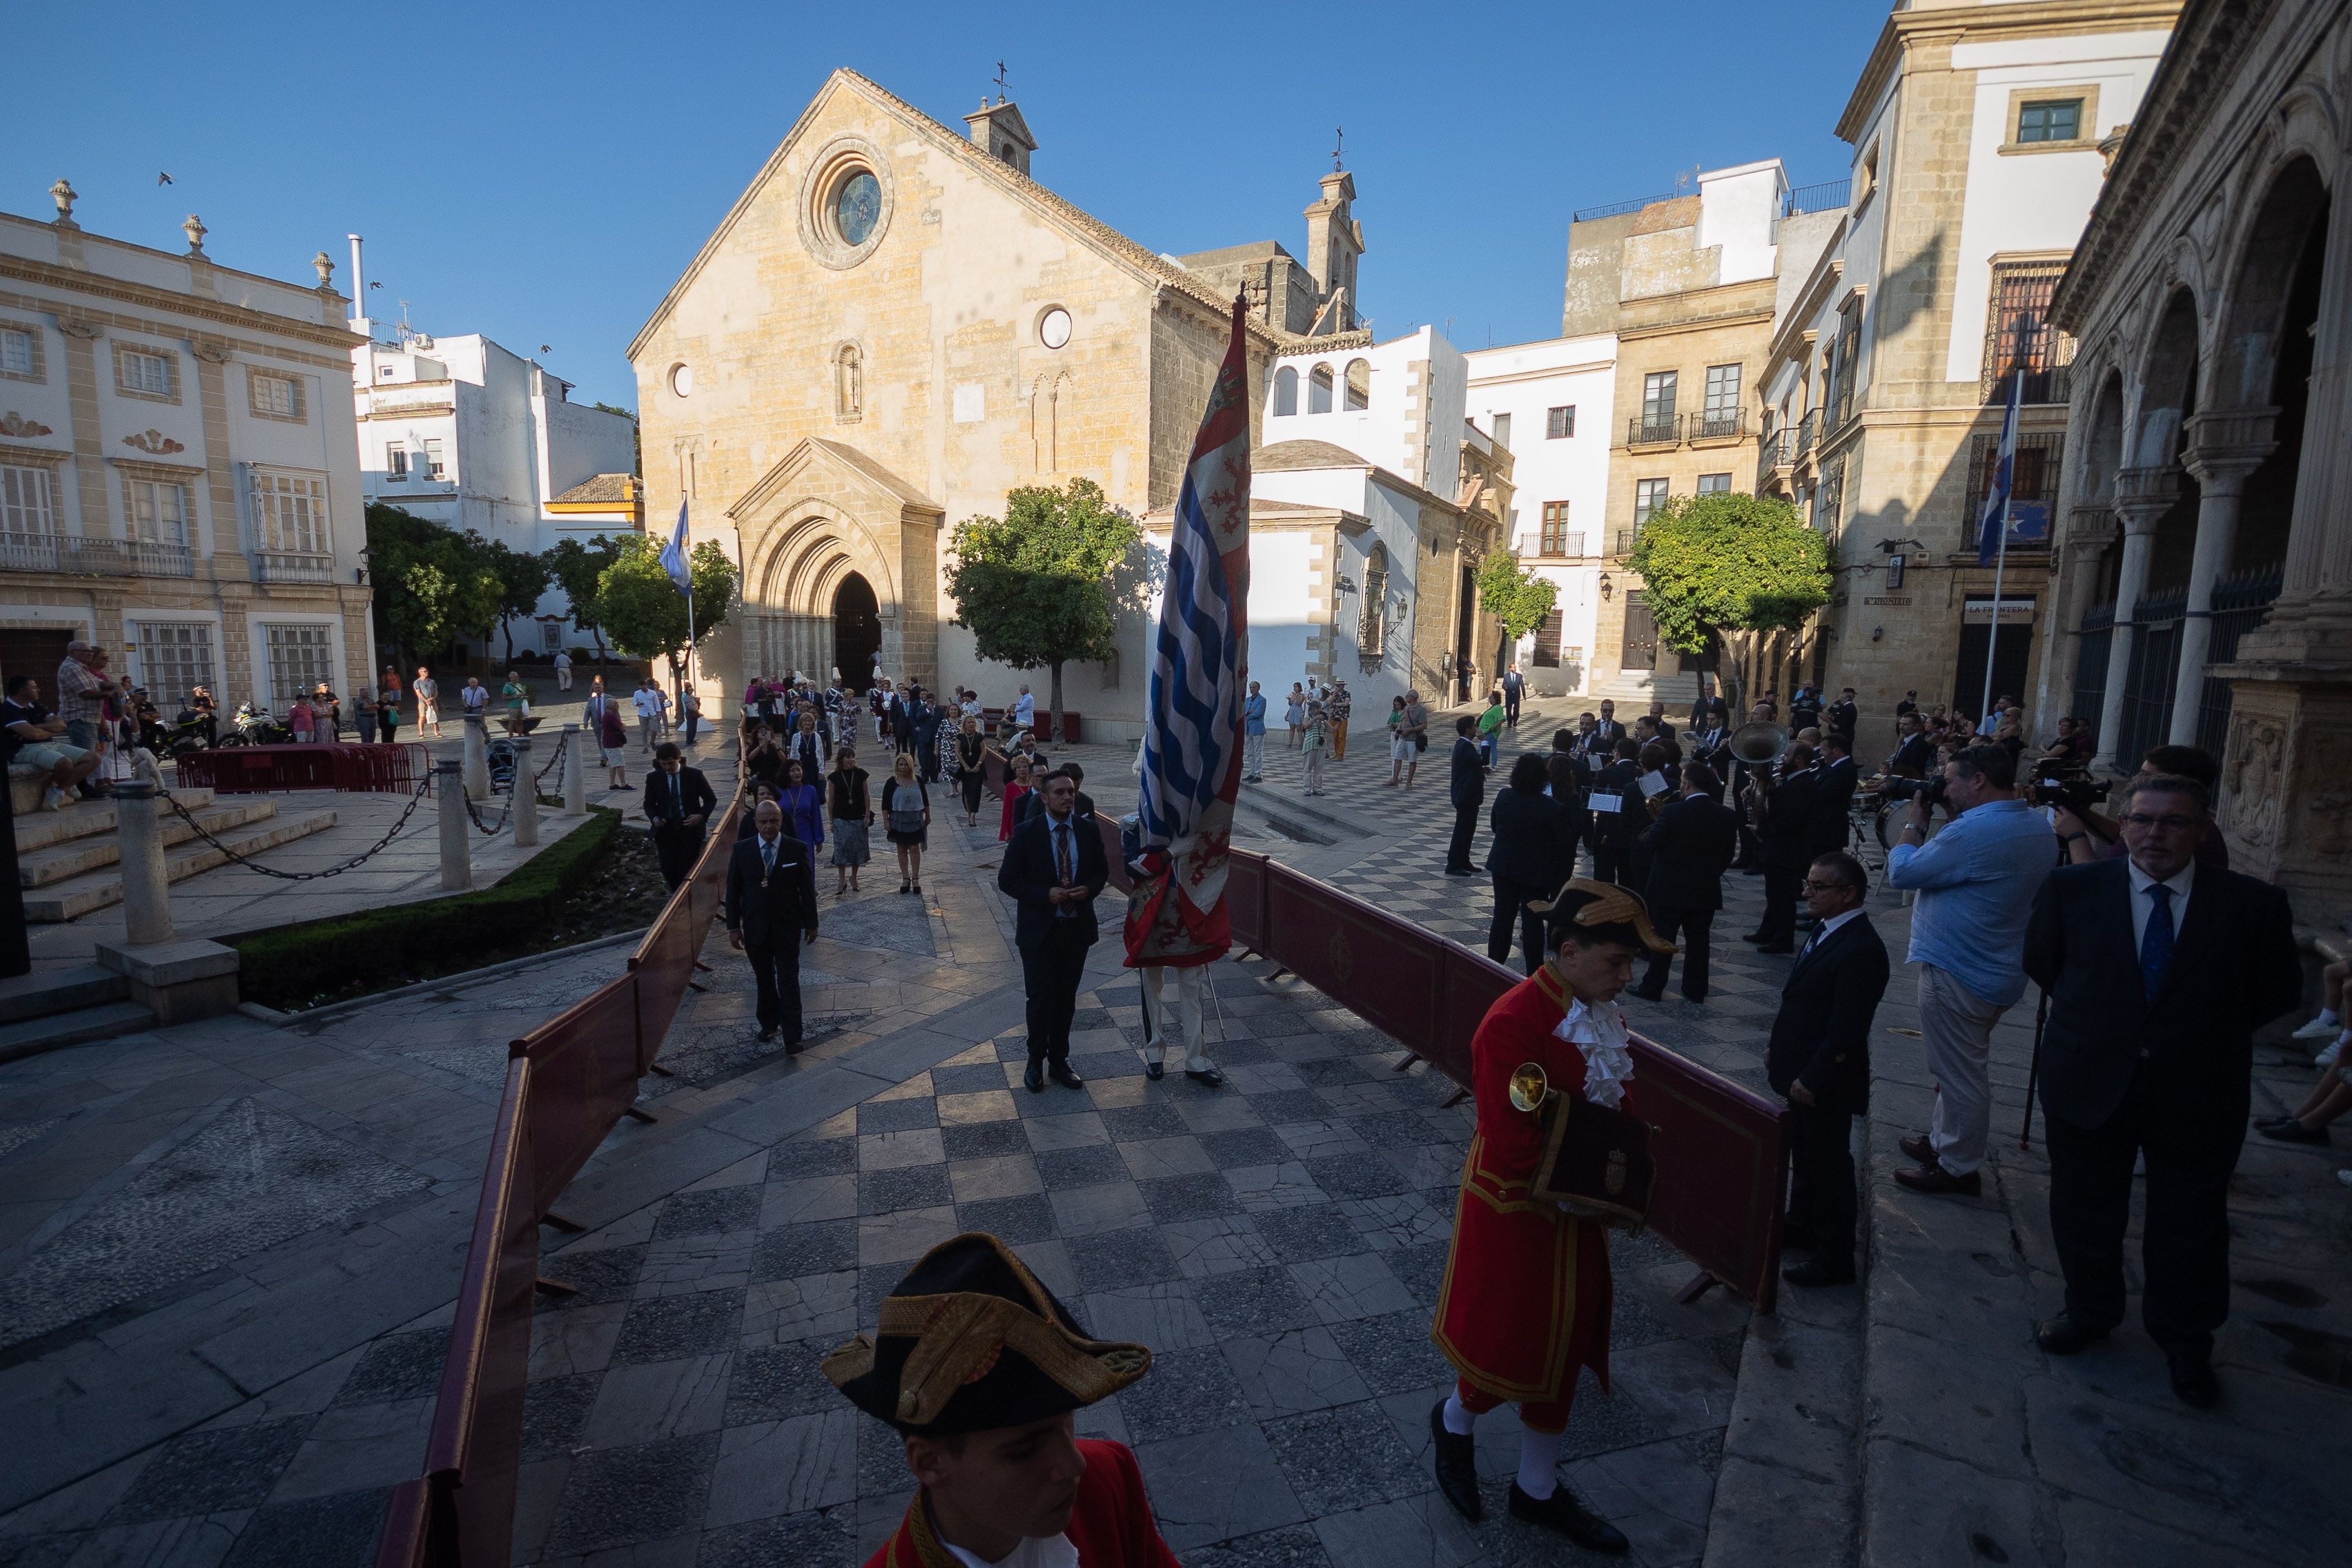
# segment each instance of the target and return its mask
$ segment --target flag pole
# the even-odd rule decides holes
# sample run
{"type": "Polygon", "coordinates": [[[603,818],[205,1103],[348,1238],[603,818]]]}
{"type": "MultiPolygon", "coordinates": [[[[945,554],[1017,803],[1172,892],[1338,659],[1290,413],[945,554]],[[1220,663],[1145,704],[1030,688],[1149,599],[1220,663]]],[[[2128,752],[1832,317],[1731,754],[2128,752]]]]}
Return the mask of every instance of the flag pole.
{"type": "MultiPolygon", "coordinates": [[[[1996,555],[1996,572],[1984,681],[1984,691],[1979,717],[1979,725],[1990,711],[1995,658],[1998,643],[2005,568],[2006,540],[2015,482],[2014,457],[2009,483],[2004,487],[1996,555]]],[[[2012,431],[2021,396],[2022,367],[2015,372],[2010,418],[2012,431]]]]}

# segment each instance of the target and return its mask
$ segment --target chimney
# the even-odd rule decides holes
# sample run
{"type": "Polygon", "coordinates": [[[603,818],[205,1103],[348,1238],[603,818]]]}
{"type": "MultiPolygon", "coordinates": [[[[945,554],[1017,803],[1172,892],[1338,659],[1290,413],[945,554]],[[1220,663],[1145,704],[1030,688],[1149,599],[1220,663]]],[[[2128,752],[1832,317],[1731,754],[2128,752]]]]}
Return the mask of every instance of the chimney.
{"type": "Polygon", "coordinates": [[[350,285],[352,290],[350,323],[354,331],[372,332],[365,298],[366,286],[362,263],[362,237],[355,233],[347,234],[351,249],[351,268],[350,285]]]}

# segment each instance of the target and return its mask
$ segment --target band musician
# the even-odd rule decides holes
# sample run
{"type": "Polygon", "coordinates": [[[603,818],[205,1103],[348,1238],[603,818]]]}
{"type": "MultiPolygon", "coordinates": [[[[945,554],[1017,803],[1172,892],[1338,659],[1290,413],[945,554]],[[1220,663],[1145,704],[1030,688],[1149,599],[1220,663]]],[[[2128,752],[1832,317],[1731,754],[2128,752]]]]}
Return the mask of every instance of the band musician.
{"type": "Polygon", "coordinates": [[[1431,1337],[1459,1373],[1456,1389],[1431,1412],[1438,1488],[1456,1511],[1475,1521],[1484,1514],[1475,1468],[1475,1418],[1507,1401],[1518,1402],[1522,1430],[1517,1473],[1507,1492],[1510,1514],[1562,1534],[1587,1549],[1622,1555],[1630,1547],[1625,1534],[1577,1502],[1556,1474],[1578,1374],[1590,1365],[1606,1390],[1612,1285],[1606,1226],[1532,1195],[1540,1154],[1543,1128],[1536,1116],[1513,1106],[1508,1081],[1521,1063],[1539,1063],[1552,1089],[1638,1114],[1627,1026],[1614,999],[1628,985],[1637,952],[1665,950],[1638,894],[1578,878],[1537,909],[1547,916],[1549,958],[1492,1007],[1473,1037],[1471,1063],[1478,1118],[1463,1174],[1448,1265],[1431,1337]]]}

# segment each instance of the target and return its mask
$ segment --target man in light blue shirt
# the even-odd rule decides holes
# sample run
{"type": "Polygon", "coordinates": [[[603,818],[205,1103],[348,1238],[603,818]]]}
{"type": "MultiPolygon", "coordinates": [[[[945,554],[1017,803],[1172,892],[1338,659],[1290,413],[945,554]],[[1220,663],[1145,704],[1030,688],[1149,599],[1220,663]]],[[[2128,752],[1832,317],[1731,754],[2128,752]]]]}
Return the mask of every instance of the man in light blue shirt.
{"type": "Polygon", "coordinates": [[[1261,777],[1268,702],[1261,691],[1260,682],[1252,680],[1249,686],[1244,707],[1244,778],[1249,782],[1260,782],[1261,777]]]}
{"type": "Polygon", "coordinates": [[[1896,1182],[1916,1192],[1978,1195],[1990,1122],[1989,1047],[1991,1027],[2023,994],[2022,943],[2034,897],[2058,860],[2056,837],[2042,818],[2015,795],[2015,761],[2005,747],[1979,743],[1958,753],[1945,768],[1946,801],[1954,816],[1931,843],[1927,838],[1927,808],[1923,797],[1914,796],[1899,844],[1889,853],[1888,885],[1916,891],[1908,960],[1919,965],[1918,1004],[1927,1066],[1937,1083],[1937,1096],[1929,1135],[1903,1139],[1900,1147],[1919,1164],[1895,1171],[1896,1182]]]}

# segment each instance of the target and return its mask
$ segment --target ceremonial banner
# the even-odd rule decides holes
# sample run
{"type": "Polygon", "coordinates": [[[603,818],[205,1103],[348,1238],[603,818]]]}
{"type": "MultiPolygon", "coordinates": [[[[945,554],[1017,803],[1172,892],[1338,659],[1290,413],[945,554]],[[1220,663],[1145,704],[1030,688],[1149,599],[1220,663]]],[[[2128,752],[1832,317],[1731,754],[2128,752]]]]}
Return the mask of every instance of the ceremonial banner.
{"type": "Polygon", "coordinates": [[[1139,837],[1143,874],[1132,888],[1125,931],[1128,966],[1192,966],[1213,962],[1230,949],[1233,930],[1225,901],[1232,818],[1242,767],[1241,730],[1248,589],[1249,408],[1243,301],[1236,300],[1226,355],[1213,387],[1180,493],[1171,534],[1165,591],[1156,634],[1139,761],[1139,837]]]}

